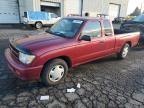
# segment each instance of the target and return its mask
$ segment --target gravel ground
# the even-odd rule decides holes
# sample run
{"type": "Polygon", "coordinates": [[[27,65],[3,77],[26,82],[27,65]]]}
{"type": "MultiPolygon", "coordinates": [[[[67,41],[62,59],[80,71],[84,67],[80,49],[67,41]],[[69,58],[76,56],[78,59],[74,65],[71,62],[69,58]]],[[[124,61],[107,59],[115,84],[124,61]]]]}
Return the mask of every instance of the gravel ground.
{"type": "Polygon", "coordinates": [[[0,30],[0,88],[0,108],[13,108],[11,107],[18,108],[144,108],[144,55],[144,48],[135,48],[131,50],[128,56],[125,60],[117,60],[115,56],[113,56],[103,59],[95,61],[82,65],[81,65],[76,68],[70,70],[68,75],[66,79],[58,85],[46,87],[42,83],[35,81],[23,81],[15,77],[8,68],[4,56],[4,51],[8,46],[8,38],[15,36],[22,36],[30,34],[36,34],[44,30],[34,31],[36,30],[16,30],[0,30]],[[50,95],[50,100],[41,101],[39,97],[44,95],[50,95]],[[76,88],[76,92],[72,93],[67,93],[67,88],[76,88]],[[79,82],[81,84],[81,88],[76,87],[79,82]]]}

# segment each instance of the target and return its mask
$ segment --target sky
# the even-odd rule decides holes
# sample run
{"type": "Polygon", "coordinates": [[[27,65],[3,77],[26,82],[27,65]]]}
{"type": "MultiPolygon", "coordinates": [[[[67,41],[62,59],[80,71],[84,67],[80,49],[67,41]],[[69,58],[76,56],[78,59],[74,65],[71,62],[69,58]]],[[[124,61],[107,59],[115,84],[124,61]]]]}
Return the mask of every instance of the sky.
{"type": "Polygon", "coordinates": [[[129,14],[133,12],[137,6],[140,8],[141,8],[141,2],[143,5],[142,6],[144,10],[144,0],[129,0],[128,9],[127,14],[129,14]]]}

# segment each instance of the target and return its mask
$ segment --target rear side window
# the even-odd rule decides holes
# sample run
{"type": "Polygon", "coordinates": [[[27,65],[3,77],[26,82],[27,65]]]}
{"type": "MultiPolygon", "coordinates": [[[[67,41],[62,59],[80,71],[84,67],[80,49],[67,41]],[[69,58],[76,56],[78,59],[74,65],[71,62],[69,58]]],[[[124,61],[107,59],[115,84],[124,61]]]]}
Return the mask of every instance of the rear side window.
{"type": "Polygon", "coordinates": [[[99,21],[89,21],[85,26],[82,32],[82,36],[85,35],[87,35],[91,37],[101,37],[101,25],[99,21]]]}
{"type": "Polygon", "coordinates": [[[103,22],[105,34],[105,36],[112,36],[112,29],[110,21],[106,20],[104,21],[103,22]]]}

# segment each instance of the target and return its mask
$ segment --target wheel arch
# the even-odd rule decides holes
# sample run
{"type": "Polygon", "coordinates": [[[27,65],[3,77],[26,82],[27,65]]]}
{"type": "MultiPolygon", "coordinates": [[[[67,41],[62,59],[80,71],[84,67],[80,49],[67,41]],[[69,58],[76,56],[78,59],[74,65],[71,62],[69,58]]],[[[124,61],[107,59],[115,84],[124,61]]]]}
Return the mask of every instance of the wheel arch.
{"type": "Polygon", "coordinates": [[[43,21],[36,21],[35,24],[38,23],[44,24],[41,22],[43,21]]]}
{"type": "Polygon", "coordinates": [[[131,45],[129,46],[132,47],[132,42],[130,41],[128,41],[123,45],[127,44],[131,45]]]}
{"type": "Polygon", "coordinates": [[[72,67],[72,59],[71,61],[70,57],[66,56],[57,56],[59,57],[52,58],[46,61],[44,64],[41,72],[40,75],[41,76],[44,69],[46,65],[50,62],[55,59],[61,59],[65,61],[67,64],[69,69],[70,68],[72,67]]]}

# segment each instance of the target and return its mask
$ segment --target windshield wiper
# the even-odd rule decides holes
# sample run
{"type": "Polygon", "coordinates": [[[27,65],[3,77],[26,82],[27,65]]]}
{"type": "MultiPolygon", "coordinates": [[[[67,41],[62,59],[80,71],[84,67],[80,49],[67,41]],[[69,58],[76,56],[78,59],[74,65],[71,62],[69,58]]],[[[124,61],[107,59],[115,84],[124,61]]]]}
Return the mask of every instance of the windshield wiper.
{"type": "Polygon", "coordinates": [[[66,38],[67,37],[64,33],[58,32],[54,32],[54,34],[55,34],[62,37],[66,38]]]}
{"type": "Polygon", "coordinates": [[[45,32],[55,35],[61,36],[62,37],[67,38],[67,37],[64,33],[58,32],[53,32],[50,30],[46,30],[45,32]]]}

